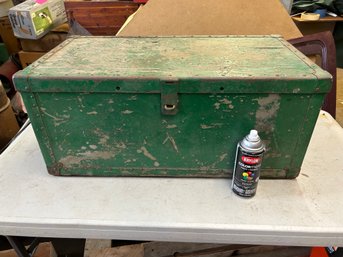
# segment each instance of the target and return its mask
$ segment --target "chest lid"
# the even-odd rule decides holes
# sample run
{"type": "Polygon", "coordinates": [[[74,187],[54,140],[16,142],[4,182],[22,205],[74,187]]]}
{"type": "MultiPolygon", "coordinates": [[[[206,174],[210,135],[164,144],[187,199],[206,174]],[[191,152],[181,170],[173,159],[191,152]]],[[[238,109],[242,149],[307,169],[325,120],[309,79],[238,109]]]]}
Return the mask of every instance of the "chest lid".
{"type": "Polygon", "coordinates": [[[275,36],[199,36],[195,37],[141,37],[124,38],[118,37],[74,37],[67,40],[32,65],[14,75],[14,81],[24,80],[23,83],[15,83],[19,90],[37,92],[115,92],[119,87],[121,92],[161,92],[160,81],[178,81],[178,93],[202,92],[245,93],[257,92],[280,93],[294,93],[329,92],[331,75],[312,63],[303,55],[282,38],[275,36]],[[56,84],[56,80],[65,82],[56,84]]]}

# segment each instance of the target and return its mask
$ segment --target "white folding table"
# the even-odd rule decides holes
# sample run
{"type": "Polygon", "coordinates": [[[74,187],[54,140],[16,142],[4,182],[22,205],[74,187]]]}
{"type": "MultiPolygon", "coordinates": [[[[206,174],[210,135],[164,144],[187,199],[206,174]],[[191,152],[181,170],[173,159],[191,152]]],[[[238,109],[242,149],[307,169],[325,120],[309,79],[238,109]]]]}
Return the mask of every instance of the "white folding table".
{"type": "Polygon", "coordinates": [[[77,177],[55,177],[48,174],[32,128],[28,127],[8,148],[0,157],[0,234],[12,236],[119,239],[244,244],[292,245],[297,246],[343,246],[343,130],[328,113],[321,111],[299,177],[293,180],[261,180],[255,197],[251,199],[243,199],[233,194],[230,188],[230,179],[173,178],[77,177]]]}

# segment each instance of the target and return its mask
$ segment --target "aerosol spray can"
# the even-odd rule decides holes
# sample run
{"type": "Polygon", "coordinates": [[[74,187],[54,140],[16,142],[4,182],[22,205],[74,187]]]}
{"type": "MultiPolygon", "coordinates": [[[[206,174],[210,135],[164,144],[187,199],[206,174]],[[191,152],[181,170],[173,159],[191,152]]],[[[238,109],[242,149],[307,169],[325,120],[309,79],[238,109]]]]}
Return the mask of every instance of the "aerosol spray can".
{"type": "Polygon", "coordinates": [[[259,181],[261,166],[263,155],[265,151],[265,147],[258,134],[257,130],[251,130],[249,134],[245,136],[243,140],[238,143],[237,147],[235,163],[232,181],[232,190],[238,195],[244,197],[253,197],[256,193],[258,181],[259,181]]]}

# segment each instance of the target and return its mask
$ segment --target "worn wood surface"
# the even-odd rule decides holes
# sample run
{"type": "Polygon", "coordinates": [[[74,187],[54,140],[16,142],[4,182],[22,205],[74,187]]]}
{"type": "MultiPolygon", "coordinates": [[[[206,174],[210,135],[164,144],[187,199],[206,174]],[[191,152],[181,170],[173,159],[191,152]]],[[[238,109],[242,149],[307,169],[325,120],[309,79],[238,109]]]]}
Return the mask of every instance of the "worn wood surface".
{"type": "Polygon", "coordinates": [[[235,256],[244,257],[292,257],[307,257],[310,255],[311,249],[310,247],[284,247],[286,248],[275,249],[271,251],[263,251],[255,253],[242,254],[238,254],[235,256]]]}
{"type": "Polygon", "coordinates": [[[112,248],[98,249],[94,249],[87,257],[120,257],[124,256],[137,257],[225,257],[234,256],[249,257],[247,256],[256,257],[272,257],[276,256],[283,257],[308,257],[311,249],[310,247],[296,247],[274,246],[237,245],[223,244],[212,244],[190,243],[162,242],[148,242],[148,243],[129,245],[112,248]]]}
{"type": "Polygon", "coordinates": [[[91,257],[95,256],[100,252],[107,248],[111,248],[111,240],[92,239],[86,239],[84,251],[84,257],[91,257]]]}
{"type": "Polygon", "coordinates": [[[100,249],[99,251],[95,251],[88,255],[90,257],[139,257],[145,257],[144,254],[144,248],[142,244],[133,244],[135,245],[130,245],[117,247],[113,248],[108,248],[100,249]]]}
{"type": "Polygon", "coordinates": [[[223,254],[223,253],[227,254],[229,252],[233,252],[235,249],[247,247],[245,245],[239,246],[235,245],[215,244],[188,243],[166,242],[150,242],[143,244],[144,248],[144,257],[159,257],[182,256],[182,254],[191,254],[195,253],[202,256],[207,255],[211,253],[219,253],[223,254]]]}
{"type": "MultiPolygon", "coordinates": [[[[217,80],[239,78],[248,78],[252,80],[267,79],[289,80],[300,79],[306,80],[316,78],[329,77],[328,73],[317,67],[289,44],[278,36],[220,36],[214,37],[200,36],[198,37],[156,37],[138,38],[98,37],[75,37],[67,40],[58,48],[51,51],[48,58],[38,66],[25,72],[33,77],[61,77],[66,75],[83,79],[105,77],[127,79],[137,78],[158,79],[213,79],[217,80]]],[[[281,84],[284,90],[290,89],[281,84]]]]}

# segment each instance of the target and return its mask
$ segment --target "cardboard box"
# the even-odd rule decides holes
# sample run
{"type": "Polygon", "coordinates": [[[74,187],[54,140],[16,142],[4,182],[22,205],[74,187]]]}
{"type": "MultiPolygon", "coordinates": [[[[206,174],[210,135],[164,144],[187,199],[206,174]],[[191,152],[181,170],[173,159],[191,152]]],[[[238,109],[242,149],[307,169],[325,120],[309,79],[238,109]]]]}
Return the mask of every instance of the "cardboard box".
{"type": "Polygon", "coordinates": [[[137,13],[132,19],[118,34],[120,36],[155,36],[178,35],[262,35],[275,34],[282,35],[286,40],[301,37],[301,33],[280,1],[273,1],[257,0],[253,1],[231,0],[219,0],[215,1],[201,0],[189,0],[185,1],[177,0],[149,0],[137,13]]]}
{"type": "Polygon", "coordinates": [[[53,28],[67,21],[63,0],[49,0],[42,4],[35,3],[35,0],[28,0],[18,5],[13,7],[9,11],[9,17],[13,30],[15,36],[19,38],[36,39],[40,38],[49,32],[53,28]]]}
{"type": "Polygon", "coordinates": [[[0,17],[8,16],[7,15],[8,11],[13,5],[13,4],[12,0],[0,0],[0,17]]]}

